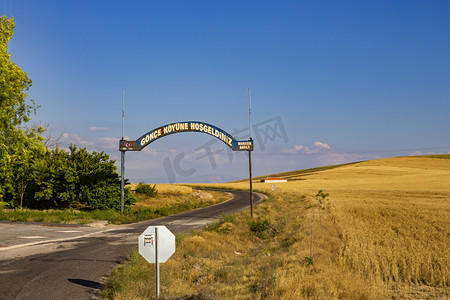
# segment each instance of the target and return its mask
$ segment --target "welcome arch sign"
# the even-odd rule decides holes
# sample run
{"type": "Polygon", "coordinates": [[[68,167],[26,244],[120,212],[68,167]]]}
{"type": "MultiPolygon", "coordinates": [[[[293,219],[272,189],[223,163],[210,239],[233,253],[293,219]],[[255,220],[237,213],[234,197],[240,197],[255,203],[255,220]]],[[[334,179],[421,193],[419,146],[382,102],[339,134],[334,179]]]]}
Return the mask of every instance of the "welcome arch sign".
{"type": "Polygon", "coordinates": [[[119,150],[122,151],[139,151],[151,143],[158,139],[172,134],[184,132],[196,132],[208,134],[222,141],[234,151],[253,151],[253,140],[239,141],[237,140],[227,132],[215,126],[204,122],[192,121],[186,121],[184,122],[177,122],[168,124],[157,128],[146,133],[134,141],[121,140],[119,150]]]}
{"type": "Polygon", "coordinates": [[[250,202],[251,216],[253,216],[252,185],[251,151],[254,149],[251,134],[249,140],[238,140],[225,131],[213,125],[204,122],[194,121],[186,121],[182,122],[177,122],[158,127],[144,134],[136,140],[125,140],[122,138],[119,143],[119,149],[121,152],[121,211],[123,214],[124,206],[124,179],[125,157],[125,151],[140,151],[151,143],[161,138],[172,134],[186,132],[196,132],[210,135],[222,141],[223,142],[234,151],[249,151],[250,202]]]}

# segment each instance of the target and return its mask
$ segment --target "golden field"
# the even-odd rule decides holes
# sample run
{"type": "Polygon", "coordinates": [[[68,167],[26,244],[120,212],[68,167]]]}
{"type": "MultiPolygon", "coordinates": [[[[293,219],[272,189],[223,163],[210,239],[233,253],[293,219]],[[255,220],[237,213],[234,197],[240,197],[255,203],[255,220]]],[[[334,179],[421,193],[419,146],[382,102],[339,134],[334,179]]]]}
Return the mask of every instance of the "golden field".
{"type": "MultiPolygon", "coordinates": [[[[209,191],[195,190],[190,187],[181,185],[171,184],[155,184],[158,193],[156,197],[152,198],[144,195],[135,194],[139,199],[132,207],[133,210],[140,210],[149,208],[152,209],[156,209],[173,206],[178,204],[187,203],[195,207],[202,207],[217,204],[224,201],[229,200],[231,196],[222,192],[214,191],[209,191]]],[[[130,187],[133,192],[139,184],[131,183],[126,186],[130,187]]]]}
{"type": "MultiPolygon", "coordinates": [[[[289,172],[289,183],[275,183],[275,191],[271,192],[271,183],[253,182],[254,189],[267,192],[272,197],[255,208],[255,218],[251,220],[247,211],[231,216],[205,230],[187,235],[177,236],[177,253],[161,267],[162,295],[182,296],[187,294],[212,295],[219,299],[445,299],[449,298],[450,256],[450,154],[433,157],[404,157],[369,161],[309,172],[289,172]],[[330,209],[325,211],[320,222],[315,197],[319,189],[329,194],[330,209]],[[268,235],[261,236],[250,230],[251,222],[268,220],[268,235]],[[311,256],[311,233],[313,233],[311,256]]],[[[141,299],[155,295],[152,280],[154,268],[134,252],[127,263],[115,271],[106,282],[107,297],[115,299],[141,299]]],[[[220,184],[224,187],[248,189],[248,182],[220,184]]]]}

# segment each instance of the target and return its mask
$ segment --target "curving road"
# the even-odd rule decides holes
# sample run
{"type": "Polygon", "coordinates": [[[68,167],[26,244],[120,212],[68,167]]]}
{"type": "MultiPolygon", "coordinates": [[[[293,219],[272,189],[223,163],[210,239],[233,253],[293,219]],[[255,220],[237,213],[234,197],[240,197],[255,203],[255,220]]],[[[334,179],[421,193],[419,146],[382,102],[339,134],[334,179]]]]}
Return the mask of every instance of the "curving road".
{"type": "MultiPolygon", "coordinates": [[[[137,247],[137,237],[149,226],[164,225],[174,233],[198,229],[209,222],[219,219],[225,214],[239,211],[249,207],[249,192],[229,191],[234,197],[230,200],[220,204],[153,220],[127,225],[119,226],[113,229],[87,233],[83,236],[52,240],[31,245],[8,247],[0,250],[0,299],[97,299],[95,290],[101,286],[100,279],[110,273],[112,269],[125,260],[130,250],[137,247]]],[[[254,193],[254,204],[258,203],[264,198],[263,194],[254,193]]],[[[5,235],[5,230],[1,230],[0,239],[5,235]]],[[[74,232],[77,230],[65,230],[65,232],[74,232]]]]}

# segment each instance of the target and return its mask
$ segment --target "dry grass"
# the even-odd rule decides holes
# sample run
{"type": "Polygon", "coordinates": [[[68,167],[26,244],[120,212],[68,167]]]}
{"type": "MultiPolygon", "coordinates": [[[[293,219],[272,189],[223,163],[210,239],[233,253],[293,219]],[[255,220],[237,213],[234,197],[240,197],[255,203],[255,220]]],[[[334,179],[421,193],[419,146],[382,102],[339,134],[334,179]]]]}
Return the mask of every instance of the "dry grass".
{"type": "MultiPolygon", "coordinates": [[[[338,263],[338,252],[340,241],[330,218],[324,218],[322,227],[317,227],[313,258],[315,264],[307,266],[304,257],[309,255],[309,231],[310,221],[305,208],[310,200],[304,198],[300,198],[294,193],[286,193],[282,199],[274,199],[257,207],[256,212],[263,219],[268,216],[274,234],[264,238],[260,238],[249,230],[249,219],[248,212],[226,217],[221,223],[212,226],[208,229],[185,236],[178,236],[176,253],[165,263],[161,267],[162,295],[181,296],[188,294],[214,294],[219,299],[301,299],[309,296],[323,298],[350,298],[358,294],[362,298],[374,298],[377,294],[364,286],[365,282],[349,270],[340,270],[335,267],[338,263]],[[293,217],[286,217],[285,204],[291,204],[291,209],[298,211],[293,217]]],[[[114,286],[118,291],[110,298],[119,299],[142,299],[154,296],[154,266],[147,263],[135,251],[126,267],[116,270],[106,286],[114,286]]]]}
{"type": "MultiPolygon", "coordinates": [[[[162,266],[162,294],[167,295],[183,295],[203,292],[214,294],[220,299],[445,299],[449,297],[450,237],[450,160],[425,157],[415,158],[399,158],[370,161],[324,170],[306,175],[301,173],[301,180],[277,184],[271,200],[256,207],[254,212],[262,219],[269,219],[273,234],[263,240],[250,231],[248,211],[227,217],[222,223],[200,232],[178,238],[177,251],[171,259],[162,266]],[[311,205],[315,203],[315,195],[320,188],[329,194],[332,209],[323,219],[322,225],[318,224],[317,208],[314,229],[312,264],[308,264],[305,257],[310,255],[309,251],[312,214],[311,205]]],[[[110,297],[116,299],[135,299],[153,296],[155,287],[151,285],[154,267],[135,254],[126,270],[137,275],[110,297]]],[[[115,272],[108,284],[114,286],[123,279],[124,270],[115,272]]],[[[254,189],[270,191],[271,184],[254,182],[254,189]]],[[[234,188],[248,188],[247,182],[222,185],[234,188]]]]}
{"type": "Polygon", "coordinates": [[[180,194],[180,192],[186,192],[186,190],[166,189],[164,193],[160,193],[158,189],[158,195],[154,198],[150,198],[144,195],[137,195],[139,201],[135,203],[132,207],[133,210],[141,210],[149,208],[153,209],[157,209],[163,207],[169,207],[181,203],[188,203],[193,206],[198,207],[203,207],[209,205],[213,205],[230,199],[232,197],[228,194],[224,194],[223,192],[213,191],[192,190],[191,188],[188,188],[192,191],[188,194],[180,194]],[[168,191],[176,191],[178,194],[169,193],[168,191]]]}

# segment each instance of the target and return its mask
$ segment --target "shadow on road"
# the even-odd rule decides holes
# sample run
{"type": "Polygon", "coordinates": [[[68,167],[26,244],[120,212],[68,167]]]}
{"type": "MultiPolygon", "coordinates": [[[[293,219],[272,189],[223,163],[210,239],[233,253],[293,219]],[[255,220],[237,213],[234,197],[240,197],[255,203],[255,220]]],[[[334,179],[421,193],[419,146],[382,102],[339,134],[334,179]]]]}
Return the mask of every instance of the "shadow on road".
{"type": "Polygon", "coordinates": [[[98,282],[88,280],[80,279],[68,279],[69,282],[73,283],[86,287],[96,289],[100,289],[102,286],[102,284],[98,282]]]}

